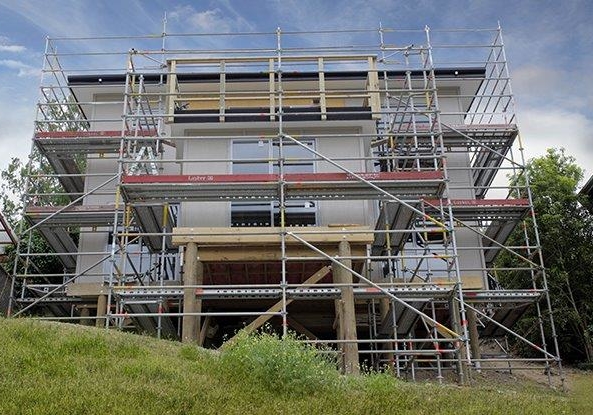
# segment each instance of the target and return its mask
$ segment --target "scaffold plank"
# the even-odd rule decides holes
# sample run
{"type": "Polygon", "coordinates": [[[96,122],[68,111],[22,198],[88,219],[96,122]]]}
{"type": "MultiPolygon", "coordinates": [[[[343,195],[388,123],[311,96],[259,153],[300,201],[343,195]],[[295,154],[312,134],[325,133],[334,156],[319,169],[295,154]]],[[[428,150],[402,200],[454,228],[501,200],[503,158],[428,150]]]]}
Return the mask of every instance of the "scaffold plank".
{"type": "MultiPolygon", "coordinates": [[[[406,336],[416,324],[420,317],[420,315],[404,307],[398,303],[391,303],[390,308],[385,317],[380,323],[378,329],[378,333],[383,336],[392,336],[395,328],[399,336],[406,336]]],[[[429,298],[411,301],[408,303],[417,310],[422,311],[424,310],[429,301],[429,298]]],[[[398,296],[398,298],[404,299],[406,296],[398,296]]]]}
{"type": "MultiPolygon", "coordinates": [[[[453,214],[456,219],[467,220],[516,220],[522,218],[527,212],[530,206],[528,199],[450,199],[451,206],[453,210],[453,214]]],[[[423,201],[427,214],[438,214],[439,210],[443,209],[447,212],[449,202],[445,199],[424,199],[423,201]]]]}
{"type": "Polygon", "coordinates": [[[37,131],[34,136],[33,140],[36,145],[44,155],[49,156],[53,154],[59,155],[63,158],[72,157],[77,154],[103,153],[116,154],[120,152],[120,147],[122,140],[131,140],[140,141],[142,145],[154,144],[160,137],[155,129],[141,129],[137,131],[106,130],[88,131],[37,131]]]}
{"type": "MultiPolygon", "coordinates": [[[[196,294],[200,296],[203,300],[214,299],[278,299],[282,297],[282,288],[218,288],[209,287],[196,289],[196,294]]],[[[441,287],[433,285],[415,286],[395,288],[385,288],[391,293],[403,299],[420,299],[425,302],[429,299],[440,300],[446,300],[451,293],[452,287],[441,287]]],[[[146,286],[142,287],[114,287],[114,295],[124,298],[156,298],[160,297],[179,298],[183,295],[183,288],[155,287],[146,286]]],[[[340,287],[332,287],[324,284],[320,287],[299,287],[286,289],[287,297],[291,299],[335,299],[341,297],[340,287]]],[[[373,290],[363,287],[353,287],[354,293],[357,298],[362,299],[378,298],[385,295],[378,290],[373,290]]],[[[314,284],[310,281],[304,281],[299,284],[306,285],[314,284]]]]}
{"type": "Polygon", "coordinates": [[[59,254],[72,253],[72,255],[59,255],[58,258],[62,263],[66,269],[73,269],[76,265],[76,254],[78,250],[77,244],[72,235],[68,230],[68,226],[107,227],[113,224],[116,209],[114,205],[74,205],[64,209],[64,206],[38,206],[28,205],[24,212],[24,217],[28,224],[32,226],[37,225],[40,233],[54,252],[59,254]]]}
{"type": "MultiPolygon", "coordinates": [[[[464,290],[463,291],[465,301],[471,304],[483,304],[492,303],[494,308],[498,304],[503,304],[507,307],[513,308],[517,305],[530,304],[539,299],[544,291],[540,290],[464,290]]],[[[282,289],[278,287],[255,288],[248,288],[244,286],[240,288],[215,288],[215,286],[207,286],[196,289],[196,293],[204,300],[213,299],[277,299],[282,297],[282,289]]],[[[387,291],[401,299],[413,301],[446,301],[450,296],[454,286],[441,286],[434,284],[429,283],[422,285],[401,285],[394,287],[384,286],[387,291]]],[[[114,295],[124,298],[180,298],[183,294],[183,288],[178,287],[143,286],[137,287],[127,286],[114,287],[114,295]]],[[[290,287],[286,289],[287,297],[297,299],[335,299],[340,297],[340,288],[325,283],[318,287],[290,287]]],[[[360,299],[380,298],[386,296],[381,291],[365,287],[358,287],[354,286],[353,290],[356,297],[360,299]]],[[[309,283],[300,282],[301,286],[309,283]]]]}
{"type": "Polygon", "coordinates": [[[74,205],[64,209],[64,206],[36,206],[30,205],[26,207],[24,214],[27,220],[32,224],[36,224],[44,220],[40,227],[56,226],[60,225],[65,226],[73,225],[74,226],[109,226],[113,224],[114,216],[116,209],[115,205],[74,205]]]}
{"type": "MultiPolygon", "coordinates": [[[[443,128],[443,143],[446,148],[463,148],[480,146],[480,144],[494,149],[499,149],[511,145],[518,133],[518,127],[514,124],[452,124],[452,129],[448,128],[443,128]]],[[[407,137],[411,140],[416,139],[414,144],[420,147],[431,145],[433,137],[435,140],[439,133],[433,129],[429,128],[428,124],[418,122],[414,124],[402,125],[398,125],[398,130],[393,132],[393,138],[401,137],[403,139],[396,142],[404,144],[407,137]]],[[[372,142],[372,146],[376,146],[388,143],[390,137],[383,137],[372,142]]]]}
{"type": "MultiPolygon", "coordinates": [[[[318,244],[329,244],[336,245],[342,241],[347,241],[353,244],[361,244],[365,245],[371,243],[374,235],[368,226],[353,225],[340,227],[322,226],[313,228],[293,227],[287,227],[283,230],[279,227],[246,227],[242,228],[218,227],[173,228],[173,244],[180,245],[190,242],[196,242],[199,246],[218,245],[226,246],[239,244],[241,249],[245,249],[245,245],[278,245],[282,242],[284,232],[292,232],[311,243],[318,244]]],[[[289,235],[284,235],[285,244],[294,245],[301,245],[302,243],[289,235]]]]}
{"type": "MultiPolygon", "coordinates": [[[[282,178],[277,174],[234,174],[214,175],[201,174],[197,175],[128,175],[122,177],[122,188],[128,200],[210,201],[225,200],[274,200],[279,198],[278,184],[282,178]]],[[[305,199],[336,199],[345,200],[373,198],[385,199],[389,197],[350,174],[346,173],[301,173],[284,175],[283,179],[286,199],[290,200],[305,199]]],[[[355,173],[365,180],[370,181],[385,191],[401,197],[415,198],[440,196],[443,186],[443,176],[441,171],[407,171],[401,172],[355,173]]]]}
{"type": "MultiPolygon", "coordinates": [[[[200,256],[201,261],[210,263],[223,261],[232,262],[243,262],[247,263],[254,262],[272,262],[282,260],[282,255],[279,246],[271,249],[270,246],[254,246],[246,247],[239,244],[231,245],[205,246],[201,247],[200,256]]],[[[309,247],[287,244],[286,257],[293,258],[315,259],[324,260],[319,254],[313,251],[309,247]]],[[[353,245],[352,252],[352,256],[366,256],[366,246],[360,245],[353,245]]],[[[323,250],[326,255],[334,256],[338,254],[337,243],[335,247],[325,245],[323,250]]],[[[362,263],[360,259],[357,263],[362,263]]]]}
{"type": "Polygon", "coordinates": [[[145,137],[158,135],[156,129],[140,129],[136,131],[127,130],[122,132],[122,130],[103,130],[81,131],[39,131],[35,132],[34,138],[42,139],[61,138],[69,138],[73,139],[80,138],[117,138],[118,140],[124,137],[133,137],[138,136],[145,137]]]}

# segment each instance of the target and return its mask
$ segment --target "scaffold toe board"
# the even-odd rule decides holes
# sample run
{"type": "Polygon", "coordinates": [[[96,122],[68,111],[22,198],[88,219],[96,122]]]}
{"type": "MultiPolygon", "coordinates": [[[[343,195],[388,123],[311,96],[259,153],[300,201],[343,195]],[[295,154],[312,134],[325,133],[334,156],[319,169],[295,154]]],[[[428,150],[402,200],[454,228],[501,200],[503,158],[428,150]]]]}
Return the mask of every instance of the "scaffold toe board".
{"type": "Polygon", "coordinates": [[[544,293],[544,290],[503,290],[505,289],[497,290],[467,290],[463,290],[464,299],[467,303],[480,304],[478,303],[507,304],[531,304],[535,301],[539,300],[544,293]]]}
{"type": "Polygon", "coordinates": [[[311,173],[287,174],[282,178],[276,174],[194,175],[127,175],[122,178],[122,187],[127,200],[209,201],[230,200],[276,200],[279,195],[279,181],[283,184],[286,199],[297,200],[314,198],[321,199],[359,200],[369,198],[392,199],[391,194],[401,197],[429,197],[440,193],[443,186],[442,173],[438,171],[420,171],[416,172],[403,172],[357,173],[357,177],[347,173],[311,173]],[[359,177],[372,183],[384,191],[379,191],[363,181],[359,177]]]}
{"type": "MultiPolygon", "coordinates": [[[[229,288],[225,286],[218,288],[214,285],[208,285],[195,289],[196,296],[204,300],[221,299],[235,300],[250,299],[281,299],[283,292],[280,288],[267,287],[257,288],[257,284],[253,285],[243,285],[244,288],[229,288]]],[[[431,300],[446,300],[451,294],[452,287],[441,287],[431,284],[427,284],[423,286],[417,286],[383,287],[390,293],[407,302],[425,302],[431,300]]],[[[180,287],[132,286],[122,286],[114,290],[114,295],[124,298],[157,298],[161,297],[174,298],[181,298],[184,290],[180,287]]],[[[287,298],[303,300],[328,299],[339,299],[341,295],[340,288],[333,287],[325,281],[331,278],[326,278],[316,287],[305,286],[301,288],[290,287],[286,289],[287,298]]],[[[385,294],[378,289],[363,287],[353,287],[353,293],[356,299],[364,300],[379,298],[385,294]]]]}
{"type": "Polygon", "coordinates": [[[64,156],[66,155],[87,154],[116,154],[120,152],[122,141],[131,141],[140,146],[153,144],[160,137],[155,129],[139,129],[136,131],[123,131],[119,130],[95,131],[37,131],[34,136],[34,141],[36,145],[44,155],[57,154],[64,156]]]}
{"type": "Polygon", "coordinates": [[[329,226],[306,227],[292,226],[283,228],[279,227],[244,227],[240,228],[224,227],[178,227],[173,229],[173,244],[178,245],[194,242],[200,247],[213,246],[222,246],[230,250],[238,246],[278,246],[282,243],[289,245],[296,245],[303,246],[299,238],[313,244],[326,245],[336,245],[345,240],[354,246],[369,244],[373,239],[373,234],[368,226],[360,225],[331,225],[329,226]]]}

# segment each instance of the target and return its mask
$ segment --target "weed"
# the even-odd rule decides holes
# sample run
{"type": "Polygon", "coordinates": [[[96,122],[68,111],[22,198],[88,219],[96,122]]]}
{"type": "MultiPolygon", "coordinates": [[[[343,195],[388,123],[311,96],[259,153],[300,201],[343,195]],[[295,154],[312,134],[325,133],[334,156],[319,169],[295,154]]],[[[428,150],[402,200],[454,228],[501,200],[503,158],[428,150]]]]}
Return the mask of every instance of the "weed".
{"type": "Polygon", "coordinates": [[[293,395],[322,393],[339,385],[340,376],[336,370],[334,361],[327,354],[323,354],[312,346],[302,342],[295,336],[291,334],[282,339],[274,334],[261,332],[251,335],[241,333],[230,343],[223,348],[220,360],[221,371],[229,376],[257,383],[272,392],[293,395]]]}

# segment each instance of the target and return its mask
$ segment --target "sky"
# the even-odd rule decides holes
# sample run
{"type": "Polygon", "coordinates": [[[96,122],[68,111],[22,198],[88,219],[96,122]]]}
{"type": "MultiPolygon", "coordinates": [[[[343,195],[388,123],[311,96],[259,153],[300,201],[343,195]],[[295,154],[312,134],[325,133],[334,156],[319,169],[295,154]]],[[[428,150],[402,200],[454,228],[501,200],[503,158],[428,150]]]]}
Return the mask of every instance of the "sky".
{"type": "MultiPolygon", "coordinates": [[[[4,169],[12,157],[26,158],[29,152],[39,88],[40,74],[46,37],[75,37],[161,34],[163,16],[167,13],[167,33],[255,32],[281,30],[374,29],[380,26],[407,29],[419,29],[427,25],[434,29],[465,28],[495,28],[501,23],[517,106],[518,122],[529,158],[544,154],[548,147],[564,147],[585,170],[586,178],[593,174],[593,47],[593,0],[493,0],[396,1],[392,0],[170,0],[0,0],[0,169],[4,169]]],[[[122,42],[117,49],[126,50],[133,46],[122,42]]]]}

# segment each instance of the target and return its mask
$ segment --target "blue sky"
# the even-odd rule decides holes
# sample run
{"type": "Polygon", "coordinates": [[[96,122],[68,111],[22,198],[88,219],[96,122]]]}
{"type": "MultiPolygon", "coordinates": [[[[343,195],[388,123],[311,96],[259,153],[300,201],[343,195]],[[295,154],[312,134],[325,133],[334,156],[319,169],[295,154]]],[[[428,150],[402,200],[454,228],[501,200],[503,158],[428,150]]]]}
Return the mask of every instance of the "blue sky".
{"type": "MultiPolygon", "coordinates": [[[[334,0],[245,0],[153,1],[125,0],[0,0],[0,168],[4,168],[12,156],[25,157],[29,152],[45,37],[115,35],[143,35],[161,33],[164,12],[168,15],[168,32],[186,32],[272,31],[279,26],[284,30],[299,30],[361,28],[370,29],[377,28],[380,22],[385,26],[397,28],[421,28],[428,24],[432,28],[495,28],[499,20],[502,25],[516,99],[518,119],[529,157],[543,154],[545,148],[563,146],[591,176],[593,172],[593,77],[593,2],[589,0],[548,1],[544,0],[450,1],[334,0]]],[[[132,46],[122,44],[121,51],[132,46]]]]}

